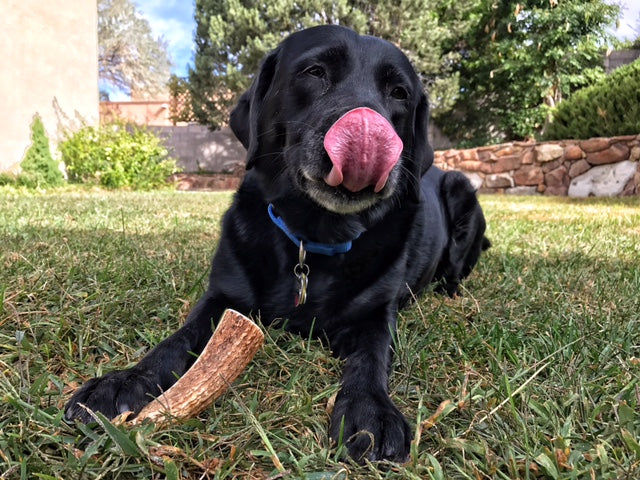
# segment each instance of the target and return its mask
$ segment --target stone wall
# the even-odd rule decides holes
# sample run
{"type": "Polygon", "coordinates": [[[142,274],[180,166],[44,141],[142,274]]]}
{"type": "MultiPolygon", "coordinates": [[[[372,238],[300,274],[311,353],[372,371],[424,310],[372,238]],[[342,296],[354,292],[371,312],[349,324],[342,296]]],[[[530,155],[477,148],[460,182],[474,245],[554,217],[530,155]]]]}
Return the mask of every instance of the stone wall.
{"type": "Polygon", "coordinates": [[[587,140],[570,140],[550,142],[516,142],[469,149],[436,151],[434,164],[446,170],[459,170],[466,174],[477,189],[483,193],[539,194],[579,197],[596,196],[619,196],[640,195],[640,135],[606,138],[594,138],[587,140]]]}
{"type": "Polygon", "coordinates": [[[231,173],[217,173],[207,174],[181,173],[175,174],[170,177],[169,181],[174,184],[178,190],[200,190],[209,191],[232,190],[237,190],[241,183],[244,177],[245,169],[243,168],[231,173]]]}
{"type": "MultiPolygon", "coordinates": [[[[600,196],[640,195],[640,135],[582,140],[570,140],[550,142],[516,142],[461,150],[453,149],[435,151],[435,164],[446,170],[460,170],[468,176],[475,187],[483,193],[536,194],[582,197],[600,196]]],[[[151,127],[163,138],[185,173],[174,177],[180,189],[235,189],[243,176],[246,151],[227,126],[213,132],[205,126],[193,124],[187,126],[151,127]],[[187,173],[201,174],[196,176],[187,173]]]]}
{"type": "MultiPolygon", "coordinates": [[[[207,126],[196,124],[180,125],[174,126],[162,125],[158,122],[146,124],[163,139],[163,143],[167,146],[183,171],[187,173],[209,173],[228,174],[243,170],[246,160],[246,151],[242,145],[235,137],[230,128],[225,126],[217,130],[210,130],[207,126]]],[[[436,148],[449,148],[452,143],[435,127],[430,128],[429,141],[436,148]]],[[[146,123],[137,118],[120,116],[141,124],[146,123]]],[[[102,119],[107,120],[106,114],[102,119]]],[[[127,102],[131,104],[136,102],[127,102]]]]}

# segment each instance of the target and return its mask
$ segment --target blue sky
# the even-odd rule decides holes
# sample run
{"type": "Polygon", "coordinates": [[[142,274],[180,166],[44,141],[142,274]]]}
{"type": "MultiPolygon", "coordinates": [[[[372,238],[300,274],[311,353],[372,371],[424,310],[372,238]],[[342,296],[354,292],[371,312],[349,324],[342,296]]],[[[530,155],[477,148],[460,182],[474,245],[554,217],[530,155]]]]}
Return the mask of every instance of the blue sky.
{"type": "Polygon", "coordinates": [[[621,0],[617,1],[613,0],[608,3],[614,3],[622,6],[622,15],[619,27],[616,33],[619,39],[635,39],[640,33],[640,1],[636,0],[621,0]]]}
{"type": "Polygon", "coordinates": [[[187,76],[187,65],[192,63],[193,54],[192,50],[195,27],[194,14],[194,0],[133,0],[137,10],[149,23],[155,37],[162,37],[168,44],[168,49],[174,66],[171,72],[181,76],[187,76]]]}
{"type": "MultiPolygon", "coordinates": [[[[186,76],[188,70],[187,66],[193,63],[193,52],[192,48],[195,26],[193,17],[194,7],[194,0],[134,0],[137,10],[148,21],[155,36],[164,38],[168,45],[169,52],[174,66],[171,72],[181,76],[186,76]]],[[[636,32],[640,18],[640,0],[611,0],[612,3],[620,3],[623,7],[623,14],[617,34],[618,38],[635,38],[640,32],[636,32]]]]}

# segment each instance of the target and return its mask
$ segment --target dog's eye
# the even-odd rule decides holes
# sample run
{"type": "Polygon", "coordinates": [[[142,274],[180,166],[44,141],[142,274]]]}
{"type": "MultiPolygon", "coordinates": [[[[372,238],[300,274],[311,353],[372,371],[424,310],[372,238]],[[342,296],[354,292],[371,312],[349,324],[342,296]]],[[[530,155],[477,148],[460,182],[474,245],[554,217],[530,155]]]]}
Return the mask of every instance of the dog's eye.
{"type": "Polygon", "coordinates": [[[318,65],[313,65],[305,69],[303,73],[316,78],[322,78],[325,76],[325,72],[324,68],[318,65]]]}
{"type": "Polygon", "coordinates": [[[390,95],[393,98],[399,100],[404,100],[408,98],[408,93],[406,89],[402,87],[398,86],[396,86],[391,90],[390,95]]]}

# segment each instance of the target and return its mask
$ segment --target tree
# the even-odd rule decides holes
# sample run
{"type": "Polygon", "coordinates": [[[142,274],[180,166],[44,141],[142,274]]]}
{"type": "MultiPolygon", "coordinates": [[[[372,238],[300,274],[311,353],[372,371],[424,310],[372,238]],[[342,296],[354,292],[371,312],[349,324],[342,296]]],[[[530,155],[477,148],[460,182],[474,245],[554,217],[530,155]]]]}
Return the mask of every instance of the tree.
{"type": "Polygon", "coordinates": [[[136,10],[130,0],[98,0],[98,7],[99,79],[109,85],[125,93],[146,96],[153,95],[165,88],[169,78],[171,64],[165,43],[160,39],[154,39],[148,22],[136,10]]]}
{"type": "Polygon", "coordinates": [[[277,0],[267,3],[254,0],[196,0],[196,42],[195,65],[188,75],[194,113],[200,122],[216,127],[225,122],[228,115],[228,108],[249,85],[262,57],[290,33],[305,27],[326,23],[348,26],[361,33],[379,36],[396,44],[405,51],[423,76],[431,94],[433,112],[447,111],[458,89],[458,79],[452,68],[459,59],[459,54],[454,48],[470,26],[474,24],[473,8],[480,0],[465,2],[454,2],[450,0],[400,0],[395,2],[346,0],[277,0]]]}
{"type": "Polygon", "coordinates": [[[479,20],[469,32],[461,52],[463,60],[456,66],[460,76],[460,96],[453,111],[437,120],[452,140],[476,145],[498,141],[529,138],[539,134],[544,128],[550,109],[577,90],[593,83],[604,75],[602,64],[603,51],[613,38],[609,28],[615,24],[620,12],[618,5],[610,5],[603,0],[514,0],[498,2],[491,0],[482,0],[479,12],[479,20]]]}
{"type": "Polygon", "coordinates": [[[61,186],[64,182],[64,178],[58,163],[51,154],[49,140],[46,134],[44,126],[40,116],[36,113],[31,128],[31,144],[26,152],[21,164],[22,171],[18,178],[18,183],[31,188],[41,188],[61,186]]]}

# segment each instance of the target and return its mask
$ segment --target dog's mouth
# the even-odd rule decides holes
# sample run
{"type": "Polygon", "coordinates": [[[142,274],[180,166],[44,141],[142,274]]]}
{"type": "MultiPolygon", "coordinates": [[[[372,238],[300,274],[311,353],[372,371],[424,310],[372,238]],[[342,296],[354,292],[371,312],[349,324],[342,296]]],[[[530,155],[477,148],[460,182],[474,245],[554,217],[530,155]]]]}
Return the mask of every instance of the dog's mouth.
{"type": "Polygon", "coordinates": [[[315,203],[332,212],[340,214],[357,214],[392,196],[395,190],[399,176],[399,169],[392,169],[384,186],[380,191],[375,191],[375,186],[371,185],[356,192],[351,191],[343,185],[333,187],[325,181],[326,175],[315,175],[302,168],[298,173],[297,183],[300,187],[315,203]]]}
{"type": "Polygon", "coordinates": [[[303,170],[302,175],[306,184],[307,193],[318,203],[328,209],[337,213],[356,213],[370,207],[383,198],[388,197],[393,189],[392,173],[400,158],[403,147],[402,141],[388,121],[376,111],[365,107],[360,107],[351,110],[340,117],[329,129],[324,137],[323,145],[330,164],[330,171],[319,176],[303,170]]]}
{"type": "Polygon", "coordinates": [[[349,111],[342,116],[330,127],[324,138],[324,147],[332,163],[332,167],[330,171],[324,178],[325,183],[332,187],[342,186],[353,193],[359,192],[369,187],[373,187],[375,193],[380,192],[386,184],[392,169],[398,163],[403,147],[402,141],[388,121],[380,113],[365,107],[359,107],[349,111]]]}

